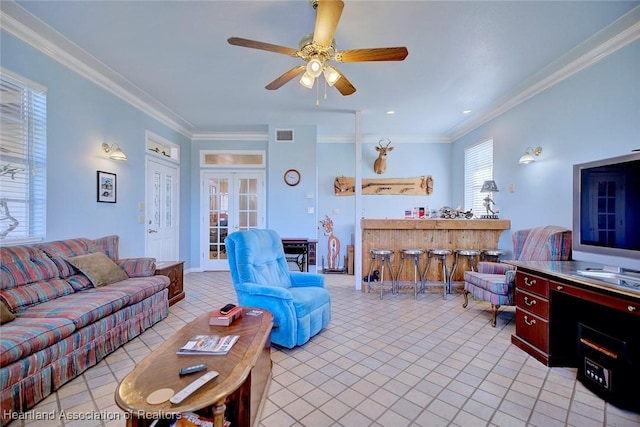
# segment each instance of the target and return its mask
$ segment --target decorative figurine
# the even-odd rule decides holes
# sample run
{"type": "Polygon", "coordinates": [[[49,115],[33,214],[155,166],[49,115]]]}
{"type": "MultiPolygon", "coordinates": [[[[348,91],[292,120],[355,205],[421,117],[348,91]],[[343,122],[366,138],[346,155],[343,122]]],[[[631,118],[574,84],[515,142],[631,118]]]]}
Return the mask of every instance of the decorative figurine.
{"type": "Polygon", "coordinates": [[[328,269],[323,269],[324,271],[329,272],[343,272],[343,270],[339,268],[340,244],[340,240],[333,235],[333,223],[331,219],[325,214],[325,220],[319,221],[322,225],[324,229],[324,233],[328,238],[328,269]]]}

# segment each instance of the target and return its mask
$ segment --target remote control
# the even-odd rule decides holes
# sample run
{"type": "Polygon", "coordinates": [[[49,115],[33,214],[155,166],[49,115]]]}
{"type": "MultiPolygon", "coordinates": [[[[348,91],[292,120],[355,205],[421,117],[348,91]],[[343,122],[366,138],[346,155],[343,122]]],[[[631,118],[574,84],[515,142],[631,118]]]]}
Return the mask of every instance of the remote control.
{"type": "Polygon", "coordinates": [[[207,368],[207,364],[203,363],[201,364],[185,367],[180,369],[179,374],[181,376],[187,375],[199,372],[206,369],[207,368]]]}
{"type": "Polygon", "coordinates": [[[205,384],[219,375],[217,371],[210,371],[208,372],[191,383],[174,395],[169,401],[173,404],[179,404],[205,384]]]}
{"type": "Polygon", "coordinates": [[[220,309],[220,313],[222,314],[226,314],[230,312],[232,309],[236,307],[235,304],[228,304],[226,305],[220,309]]]}

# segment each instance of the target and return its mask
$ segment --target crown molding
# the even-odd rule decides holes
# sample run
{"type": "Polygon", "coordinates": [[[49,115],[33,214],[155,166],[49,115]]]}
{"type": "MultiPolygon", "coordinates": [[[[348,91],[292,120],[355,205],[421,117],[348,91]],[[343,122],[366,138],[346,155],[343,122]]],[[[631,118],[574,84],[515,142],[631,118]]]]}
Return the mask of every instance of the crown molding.
{"type": "MultiPolygon", "coordinates": [[[[385,135],[385,137],[390,139],[394,144],[413,143],[452,143],[451,139],[447,137],[428,137],[417,135],[385,135]]],[[[355,135],[317,135],[317,143],[344,143],[351,144],[355,143],[355,135]]],[[[374,135],[362,135],[362,143],[378,143],[380,140],[380,134],[374,135]]]]}
{"type": "Polygon", "coordinates": [[[587,68],[640,38],[640,6],[638,6],[576,47],[533,77],[521,92],[477,119],[455,128],[451,131],[449,139],[455,141],[477,128],[487,123],[569,77],[587,68]]]}
{"type": "Polygon", "coordinates": [[[193,126],[188,122],[97,59],[12,1],[2,0],[2,8],[0,12],[1,28],[90,81],[115,95],[139,110],[185,136],[191,138],[193,126]]]}
{"type": "MultiPolygon", "coordinates": [[[[193,125],[72,42],[11,0],[0,0],[0,27],[92,82],[105,89],[154,119],[194,141],[268,141],[268,132],[194,132],[193,125]]],[[[453,128],[445,136],[429,137],[414,135],[388,136],[395,143],[451,143],[569,77],[585,69],[640,38],[640,5],[563,56],[527,81],[519,93],[500,103],[492,109],[474,120],[467,120],[462,124],[453,128]]],[[[354,135],[318,135],[317,139],[318,143],[355,143],[354,135]]],[[[362,140],[366,143],[378,143],[379,136],[363,135],[362,140]]]]}

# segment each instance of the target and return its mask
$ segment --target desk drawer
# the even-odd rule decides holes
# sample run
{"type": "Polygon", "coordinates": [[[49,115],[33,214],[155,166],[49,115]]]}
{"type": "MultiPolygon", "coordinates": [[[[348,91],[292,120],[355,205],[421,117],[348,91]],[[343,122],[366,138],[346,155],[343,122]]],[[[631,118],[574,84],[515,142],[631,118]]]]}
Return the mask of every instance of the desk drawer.
{"type": "Polygon", "coordinates": [[[549,316],[549,303],[548,299],[539,296],[516,288],[516,293],[515,297],[516,301],[516,306],[520,307],[529,312],[537,315],[547,320],[548,320],[549,316]]]}
{"type": "Polygon", "coordinates": [[[563,283],[551,282],[550,284],[551,290],[564,294],[569,295],[604,306],[635,316],[640,316],[640,301],[620,298],[569,285],[563,283]]]}
{"type": "Polygon", "coordinates": [[[548,298],[549,294],[548,280],[544,278],[527,273],[519,271],[516,275],[516,287],[541,296],[548,298]]]}
{"type": "Polygon", "coordinates": [[[516,321],[516,335],[522,339],[546,353],[549,353],[549,342],[548,321],[516,306],[516,313],[515,317],[516,321]]]}

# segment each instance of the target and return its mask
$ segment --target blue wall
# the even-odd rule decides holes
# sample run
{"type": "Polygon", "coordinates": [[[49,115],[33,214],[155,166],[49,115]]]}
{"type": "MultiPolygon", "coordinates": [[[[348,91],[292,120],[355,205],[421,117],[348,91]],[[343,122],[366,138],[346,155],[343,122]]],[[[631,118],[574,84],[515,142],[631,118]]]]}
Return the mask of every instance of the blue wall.
{"type": "MultiPolygon", "coordinates": [[[[144,253],[144,225],[138,223],[138,203],[144,201],[145,161],[145,131],[149,130],[181,146],[180,256],[187,261],[187,268],[198,269],[199,262],[200,173],[198,155],[200,149],[267,149],[268,225],[289,236],[319,237],[318,259],[326,252],[326,239],[318,229],[318,220],[327,215],[333,218],[335,233],[345,245],[350,243],[356,217],[401,218],[405,209],[417,206],[442,207],[463,205],[463,164],[465,147],[489,138],[494,140],[495,178],[501,190],[495,197],[503,218],[512,219],[512,230],[546,224],[555,224],[571,228],[572,210],[572,164],[629,153],[631,149],[640,148],[640,42],[633,43],[532,98],[450,144],[394,143],[395,149],[388,156],[386,177],[409,177],[431,174],[436,182],[431,196],[363,196],[363,211],[356,216],[353,197],[336,197],[332,185],[336,175],[354,176],[355,167],[354,144],[319,142],[315,125],[293,127],[300,143],[287,147],[273,141],[273,129],[287,125],[266,125],[269,135],[266,141],[192,141],[3,31],[1,65],[48,88],[48,173],[47,240],[84,236],[96,237],[114,233],[121,236],[121,256],[136,256],[144,253]],[[118,204],[96,203],[96,170],[118,173],[118,204]],[[130,161],[122,163],[111,162],[99,148],[103,141],[120,144],[130,161]],[[537,162],[523,167],[517,162],[527,146],[539,146],[544,150],[537,162]],[[282,175],[287,168],[300,169],[303,183],[293,189],[282,182],[282,175]],[[314,214],[307,214],[307,207],[314,207],[314,214]],[[508,191],[511,183],[516,191],[508,191]]],[[[376,155],[373,143],[363,145],[362,177],[377,177],[372,168],[376,155]]],[[[501,248],[511,249],[510,233],[503,233],[500,244],[501,248]]]]}
{"type": "MultiPolygon", "coordinates": [[[[47,88],[47,232],[46,241],[78,237],[93,238],[113,234],[120,235],[120,257],[139,256],[145,252],[145,225],[138,222],[140,202],[145,202],[145,131],[149,130],[179,145],[182,159],[180,183],[181,207],[180,218],[189,218],[190,212],[188,202],[191,191],[187,174],[190,168],[188,152],[190,143],[189,139],[165,126],[124,101],[82,77],[2,30],[1,62],[2,66],[47,88]],[[98,170],[117,173],[117,203],[96,203],[96,174],[98,170]],[[119,163],[109,159],[101,149],[102,142],[119,145],[127,155],[128,161],[119,163]]],[[[183,221],[180,230],[180,254],[185,260],[190,258],[188,221],[183,221]]]]}
{"type": "MultiPolygon", "coordinates": [[[[495,194],[496,203],[501,207],[501,217],[512,219],[512,230],[550,224],[572,228],[572,200],[573,188],[572,165],[627,154],[640,147],[640,42],[636,41],[525,102],[458,140],[452,145],[452,172],[453,204],[463,203],[463,161],[465,147],[491,137],[494,141],[494,177],[501,191],[495,194]],[[528,146],[543,148],[543,152],[536,162],[526,165],[518,165],[518,160],[528,146]],[[510,183],[515,185],[515,192],[509,192],[510,183]]],[[[640,261],[626,262],[618,259],[598,257],[597,261],[640,267],[640,261]]],[[[510,233],[503,233],[501,247],[511,249],[510,233]]],[[[582,254],[576,253],[576,259],[587,258],[582,254]]]]}

